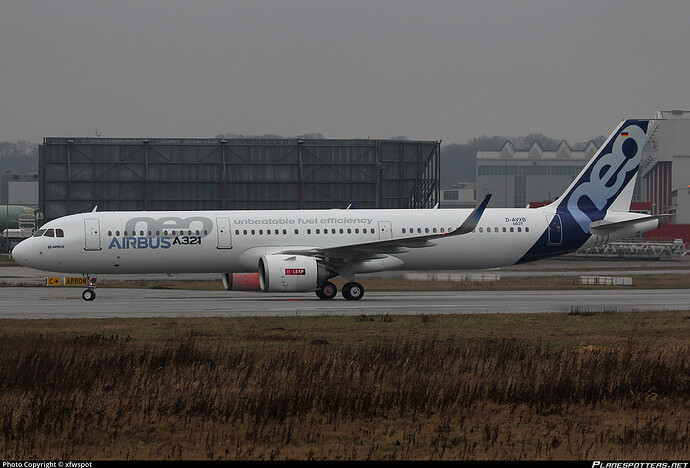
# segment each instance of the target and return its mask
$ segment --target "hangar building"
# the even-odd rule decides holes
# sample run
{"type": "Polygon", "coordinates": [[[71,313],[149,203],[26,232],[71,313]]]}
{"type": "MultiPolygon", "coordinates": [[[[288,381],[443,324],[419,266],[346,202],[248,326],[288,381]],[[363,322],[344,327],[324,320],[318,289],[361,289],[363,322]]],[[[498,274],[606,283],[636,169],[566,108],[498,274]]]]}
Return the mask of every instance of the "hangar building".
{"type": "Polygon", "coordinates": [[[674,222],[680,224],[690,224],[690,218],[690,154],[690,112],[681,110],[658,111],[657,120],[653,121],[648,144],[645,148],[640,165],[640,172],[645,183],[647,201],[652,203],[651,213],[656,214],[668,213],[674,215],[674,222]]]}
{"type": "Polygon", "coordinates": [[[90,211],[97,205],[99,211],[156,210],[330,209],[344,208],[353,203],[355,208],[431,208],[439,202],[440,160],[440,141],[387,140],[277,139],[127,139],[49,137],[39,146],[39,204],[46,221],[69,214],[90,211]]]}
{"type": "Polygon", "coordinates": [[[529,149],[517,149],[508,140],[499,151],[481,151],[477,152],[476,181],[477,198],[487,193],[494,194],[495,206],[523,208],[532,202],[540,202],[554,199],[560,195],[583,169],[599,148],[591,140],[584,148],[576,150],[563,140],[554,151],[545,151],[536,140],[529,149]]]}

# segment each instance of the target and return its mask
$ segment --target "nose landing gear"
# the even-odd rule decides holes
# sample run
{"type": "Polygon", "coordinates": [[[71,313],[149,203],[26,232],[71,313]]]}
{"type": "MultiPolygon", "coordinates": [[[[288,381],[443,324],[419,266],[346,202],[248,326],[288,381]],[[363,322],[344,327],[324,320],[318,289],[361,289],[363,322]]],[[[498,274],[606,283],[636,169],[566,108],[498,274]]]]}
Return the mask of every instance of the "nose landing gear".
{"type": "Polygon", "coordinates": [[[93,301],[96,297],[95,286],[94,282],[90,277],[90,275],[86,274],[88,275],[84,275],[88,282],[88,284],[87,289],[82,292],[82,298],[86,301],[93,301]]]}

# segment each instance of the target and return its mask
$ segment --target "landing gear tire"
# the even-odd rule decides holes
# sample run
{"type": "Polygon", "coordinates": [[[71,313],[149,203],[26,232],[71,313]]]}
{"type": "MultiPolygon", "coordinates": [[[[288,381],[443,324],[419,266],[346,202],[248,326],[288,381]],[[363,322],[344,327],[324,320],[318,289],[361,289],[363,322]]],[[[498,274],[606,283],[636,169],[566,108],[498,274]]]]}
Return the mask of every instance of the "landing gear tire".
{"type": "Polygon", "coordinates": [[[82,294],[82,298],[86,301],[92,301],[95,299],[96,295],[95,291],[90,289],[85,289],[82,294]]]}
{"type": "Polygon", "coordinates": [[[349,282],[344,285],[342,289],[342,293],[343,297],[347,300],[358,300],[362,298],[364,294],[364,289],[360,283],[354,282],[349,282]]]}
{"type": "Polygon", "coordinates": [[[317,289],[316,294],[318,298],[324,300],[328,300],[332,299],[336,296],[337,292],[337,287],[331,281],[326,281],[317,289]]]}
{"type": "Polygon", "coordinates": [[[96,279],[92,279],[90,274],[83,274],[84,278],[88,281],[87,289],[82,292],[82,298],[86,301],[93,301],[96,297],[95,287],[96,279]]]}

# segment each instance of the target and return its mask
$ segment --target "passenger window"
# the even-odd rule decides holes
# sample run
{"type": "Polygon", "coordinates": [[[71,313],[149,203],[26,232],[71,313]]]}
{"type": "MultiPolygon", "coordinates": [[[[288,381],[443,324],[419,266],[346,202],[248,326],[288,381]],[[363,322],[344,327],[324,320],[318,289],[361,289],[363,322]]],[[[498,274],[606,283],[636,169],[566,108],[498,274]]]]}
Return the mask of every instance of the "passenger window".
{"type": "MultiPolygon", "coordinates": [[[[271,234],[271,230],[269,228],[267,231],[267,235],[270,235],[271,234]]],[[[260,229],[259,233],[262,234],[262,232],[260,229]]]]}
{"type": "Polygon", "coordinates": [[[425,233],[429,233],[429,228],[425,228],[425,233]]]}
{"type": "Polygon", "coordinates": [[[406,233],[406,229],[404,228],[402,228],[402,233],[405,234],[406,233]]]}
{"type": "Polygon", "coordinates": [[[140,231],[140,236],[144,236],[144,231],[140,231]]]}
{"type": "Polygon", "coordinates": [[[417,232],[420,233],[422,232],[421,228],[417,228],[417,232]]]}
{"type": "Polygon", "coordinates": [[[517,228],[518,232],[522,232],[522,231],[521,227],[519,227],[517,228]]]}
{"type": "Polygon", "coordinates": [[[502,229],[502,232],[506,233],[504,232],[506,232],[506,228],[504,226],[502,229]]]}
{"type": "Polygon", "coordinates": [[[256,231],[255,230],[251,230],[251,234],[254,235],[256,234],[256,231]]]}
{"type": "Polygon", "coordinates": [[[479,229],[480,234],[481,233],[483,233],[483,229],[481,226],[479,229]]]}
{"type": "Polygon", "coordinates": [[[295,229],[294,232],[297,236],[299,233],[298,229],[295,229]]]}
{"type": "Polygon", "coordinates": [[[341,228],[339,231],[340,234],[343,234],[344,232],[345,231],[341,228]]]}
{"type": "Polygon", "coordinates": [[[525,227],[525,232],[529,232],[529,227],[525,227]]]}
{"type": "Polygon", "coordinates": [[[240,233],[239,229],[238,231],[237,229],[235,232],[236,235],[239,235],[240,233]]]}
{"type": "Polygon", "coordinates": [[[444,228],[440,228],[440,232],[443,233],[445,232],[444,228]]]}
{"type": "Polygon", "coordinates": [[[307,229],[307,234],[311,234],[311,229],[307,229]]]}
{"type": "Polygon", "coordinates": [[[120,231],[116,231],[116,236],[120,236],[120,231]]]}
{"type": "Polygon", "coordinates": [[[112,236],[112,231],[108,231],[108,236],[112,236]]]}
{"type": "Polygon", "coordinates": [[[494,230],[495,233],[498,233],[499,231],[498,227],[495,227],[494,230]]]}
{"type": "Polygon", "coordinates": [[[510,231],[511,233],[514,232],[514,227],[510,227],[510,231]]]}
{"type": "Polygon", "coordinates": [[[320,229],[316,229],[315,232],[316,234],[320,234],[320,229]]]}
{"type": "Polygon", "coordinates": [[[348,228],[347,231],[348,234],[351,234],[352,232],[351,228],[348,228]]]}
{"type": "Polygon", "coordinates": [[[358,234],[359,234],[359,228],[355,228],[355,233],[358,234]]]}
{"type": "Polygon", "coordinates": [[[437,233],[437,228],[433,228],[432,232],[433,230],[433,233],[437,233]]]}

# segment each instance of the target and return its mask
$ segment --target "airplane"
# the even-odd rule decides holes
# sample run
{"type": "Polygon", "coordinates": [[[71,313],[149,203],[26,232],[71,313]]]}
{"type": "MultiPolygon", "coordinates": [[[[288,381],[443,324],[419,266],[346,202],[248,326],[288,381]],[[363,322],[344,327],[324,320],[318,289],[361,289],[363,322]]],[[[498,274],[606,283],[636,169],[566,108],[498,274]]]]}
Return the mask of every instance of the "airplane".
{"type": "Polygon", "coordinates": [[[486,208],[492,195],[488,195],[473,209],[366,209],[227,211],[173,211],[93,212],[69,215],[50,221],[13,249],[12,256],[19,264],[40,270],[82,274],[89,282],[81,297],[88,302],[95,299],[94,274],[166,273],[220,273],[226,290],[254,289],[269,292],[315,292],[320,299],[329,300],[337,295],[337,286],[329,280],[340,275],[348,280],[340,292],[346,300],[360,300],[365,290],[356,280],[357,274],[395,270],[453,270],[484,269],[513,265],[560,255],[653,229],[659,226],[661,217],[628,212],[650,120],[624,120],[618,126],[560,198],[542,208],[486,208]]]}
{"type": "Polygon", "coordinates": [[[21,229],[22,220],[27,219],[33,219],[35,211],[34,209],[26,206],[18,205],[8,205],[4,204],[0,206],[0,231],[5,235],[5,229],[21,229]]]}

